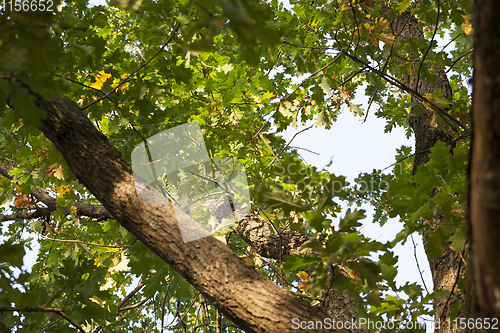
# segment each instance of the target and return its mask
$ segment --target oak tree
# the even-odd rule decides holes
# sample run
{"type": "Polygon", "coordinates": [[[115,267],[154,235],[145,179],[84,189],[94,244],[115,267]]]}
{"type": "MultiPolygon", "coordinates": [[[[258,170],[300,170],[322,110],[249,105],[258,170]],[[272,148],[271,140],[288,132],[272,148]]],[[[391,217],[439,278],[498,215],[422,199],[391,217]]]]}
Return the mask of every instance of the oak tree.
{"type": "Polygon", "coordinates": [[[81,0],[58,4],[51,1],[3,2],[0,20],[0,162],[1,210],[0,325],[3,331],[125,331],[286,332],[298,327],[308,331],[422,331],[426,328],[403,326],[426,317],[442,324],[435,331],[448,332],[466,328],[474,300],[465,305],[465,273],[470,270],[465,212],[467,206],[466,175],[471,128],[469,119],[472,34],[471,0],[405,0],[393,2],[370,0],[336,0],[296,1],[288,7],[279,1],[229,0],[192,1],[188,0],[115,0],[95,7],[81,0]],[[199,123],[211,158],[233,158],[244,164],[252,199],[252,212],[225,233],[184,243],[173,205],[148,205],[138,198],[131,163],[132,150],[155,134],[195,120],[199,123]],[[399,125],[415,136],[415,150],[404,146],[398,150],[392,171],[376,170],[361,174],[352,185],[342,177],[302,162],[300,152],[282,139],[279,133],[302,122],[329,129],[343,109],[367,121],[376,116],[387,120],[386,132],[399,125]],[[414,283],[396,284],[398,258],[393,249],[416,232],[423,237],[435,287],[429,291],[414,283]],[[385,224],[389,218],[398,218],[403,228],[392,241],[380,242],[360,232],[361,221],[366,217],[359,205],[369,203],[375,208],[374,223],[385,224]],[[28,250],[37,251],[36,261],[28,271],[22,264],[28,250]],[[344,327],[361,319],[386,326],[344,327]],[[354,104],[356,93],[369,95],[368,106],[354,104]],[[438,38],[450,40],[444,47],[437,47],[438,38]],[[332,319],[341,325],[328,329],[332,319]],[[343,212],[341,202],[353,206],[343,212]]]}

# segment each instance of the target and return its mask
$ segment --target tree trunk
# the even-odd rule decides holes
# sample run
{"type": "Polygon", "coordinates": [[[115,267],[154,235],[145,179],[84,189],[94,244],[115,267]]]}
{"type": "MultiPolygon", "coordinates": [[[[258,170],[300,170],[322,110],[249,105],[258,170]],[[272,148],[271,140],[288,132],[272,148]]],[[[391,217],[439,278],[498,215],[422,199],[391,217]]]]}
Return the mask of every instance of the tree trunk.
{"type": "MultiPolygon", "coordinates": [[[[176,270],[239,327],[248,332],[286,332],[292,329],[293,319],[303,321],[323,321],[328,317],[323,311],[310,305],[266,279],[252,267],[212,236],[187,243],[183,242],[173,209],[163,197],[154,198],[167,205],[144,205],[137,196],[130,166],[126,164],[122,157],[108,142],[104,135],[99,132],[74,102],[66,98],[49,101],[38,98],[38,104],[47,114],[47,119],[43,121],[41,129],[63,155],[76,178],[98,199],[114,218],[176,270]]],[[[345,330],[334,330],[334,332],[348,332],[345,330]]],[[[323,331],[308,329],[312,332],[323,331]]]]}
{"type": "Polygon", "coordinates": [[[470,174],[470,224],[472,239],[472,259],[474,271],[472,291],[474,289],[477,302],[472,307],[477,318],[500,318],[500,261],[496,256],[500,254],[500,138],[500,29],[497,17],[500,13],[500,2],[496,0],[476,0],[475,5],[474,47],[473,108],[472,116],[473,124],[473,133],[470,174]]]}
{"type": "MultiPolygon", "coordinates": [[[[436,328],[436,332],[452,332],[456,331],[444,324],[453,305],[463,302],[463,295],[456,285],[457,275],[464,278],[465,268],[461,263],[461,255],[448,247],[442,247],[442,256],[429,262],[435,290],[442,290],[447,292],[449,296],[439,296],[434,299],[435,321],[441,323],[440,327],[436,328]]],[[[414,175],[418,172],[418,167],[423,165],[429,161],[430,148],[434,146],[436,142],[441,141],[451,146],[454,142],[452,137],[437,126],[429,112],[422,112],[417,115],[413,107],[408,116],[408,121],[415,135],[415,156],[413,168],[414,175]]],[[[418,74],[414,73],[403,78],[407,86],[421,94],[433,93],[439,89],[443,91],[441,98],[450,100],[452,93],[444,68],[430,65],[428,69],[437,76],[436,83],[431,84],[421,77],[417,80],[418,74]]],[[[392,22],[391,27],[398,41],[409,37],[424,38],[423,34],[419,27],[418,22],[409,12],[405,12],[395,18],[392,22]]],[[[426,225],[422,232],[425,245],[428,233],[438,227],[441,222],[440,219],[434,220],[424,220],[420,222],[426,225]]],[[[412,102],[420,102],[417,98],[412,97],[412,102]]],[[[460,313],[459,317],[465,315],[460,313]]]]}

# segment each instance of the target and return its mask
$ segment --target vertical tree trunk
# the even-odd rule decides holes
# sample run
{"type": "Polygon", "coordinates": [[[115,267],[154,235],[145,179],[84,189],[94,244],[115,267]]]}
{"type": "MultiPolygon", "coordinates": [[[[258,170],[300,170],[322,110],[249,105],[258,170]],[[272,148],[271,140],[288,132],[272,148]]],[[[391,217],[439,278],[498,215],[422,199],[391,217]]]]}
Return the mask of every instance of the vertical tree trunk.
{"type": "MultiPolygon", "coordinates": [[[[457,275],[464,278],[465,268],[460,264],[461,258],[460,254],[447,247],[442,247],[442,256],[429,262],[435,291],[439,290],[447,292],[449,296],[439,296],[434,299],[435,321],[442,324],[436,327],[435,333],[456,332],[445,323],[454,304],[463,303],[463,295],[456,285],[457,275]]],[[[415,158],[413,168],[413,174],[418,173],[418,167],[423,165],[429,161],[429,152],[436,142],[441,141],[453,146],[453,138],[432,121],[432,116],[426,112],[416,114],[413,109],[408,116],[408,121],[415,135],[415,158]]],[[[450,86],[444,69],[433,65],[428,65],[429,70],[437,76],[434,85],[421,77],[417,81],[417,73],[411,73],[403,78],[406,85],[421,94],[434,93],[439,89],[443,91],[441,98],[451,100],[452,90],[450,86]]],[[[424,38],[423,32],[420,28],[417,20],[407,11],[391,20],[391,27],[397,40],[402,40],[409,37],[424,38]]],[[[422,232],[425,245],[428,233],[438,227],[441,222],[439,218],[435,220],[422,219],[420,222],[426,225],[422,232]]],[[[412,97],[412,102],[421,103],[417,98],[412,97]]],[[[389,11],[385,11],[388,16],[389,11]]],[[[459,317],[464,315],[459,313],[459,317]]]]}
{"type": "Polygon", "coordinates": [[[500,253],[500,76],[500,25],[498,19],[500,12],[500,0],[476,0],[475,5],[474,64],[473,118],[473,135],[470,174],[470,223],[472,238],[472,258],[474,270],[474,286],[477,302],[475,315],[479,318],[500,317],[500,261],[497,257],[500,253]]]}

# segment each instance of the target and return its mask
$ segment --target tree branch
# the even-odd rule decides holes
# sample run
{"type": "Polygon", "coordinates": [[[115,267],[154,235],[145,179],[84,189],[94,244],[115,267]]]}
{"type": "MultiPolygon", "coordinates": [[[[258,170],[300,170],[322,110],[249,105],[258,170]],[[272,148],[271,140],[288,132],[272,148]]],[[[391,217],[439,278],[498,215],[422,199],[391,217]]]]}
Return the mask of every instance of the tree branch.
{"type": "Polygon", "coordinates": [[[384,73],[369,65],[360,59],[344,51],[340,52],[353,60],[362,64],[368,68],[373,72],[377,74],[393,85],[409,93],[420,100],[420,101],[428,103],[434,107],[443,118],[448,119],[456,124],[460,127],[470,133],[470,128],[466,125],[456,118],[452,116],[441,108],[433,104],[429,100],[413,89],[400,82],[400,81],[385,73],[384,73]]]}
{"type": "Polygon", "coordinates": [[[85,333],[85,330],[79,325],[70,318],[59,308],[37,307],[29,307],[27,306],[23,308],[18,307],[0,306],[0,312],[4,311],[15,312],[50,312],[55,313],[60,316],[66,320],[72,325],[78,329],[81,332],[85,333]]]}
{"type": "MultiPolygon", "coordinates": [[[[40,202],[47,206],[47,208],[43,208],[37,207],[35,211],[25,213],[5,215],[0,215],[0,222],[11,220],[26,219],[30,219],[42,217],[42,216],[47,217],[54,211],[58,209],[55,198],[46,193],[43,189],[32,187],[31,191],[31,195],[40,202]]],[[[85,216],[96,219],[98,222],[112,218],[108,211],[101,205],[96,205],[83,202],[77,202],[72,205],[76,208],[76,216],[85,216]]],[[[13,168],[9,166],[0,163],[0,174],[10,180],[14,177],[7,173],[13,168]]]]}

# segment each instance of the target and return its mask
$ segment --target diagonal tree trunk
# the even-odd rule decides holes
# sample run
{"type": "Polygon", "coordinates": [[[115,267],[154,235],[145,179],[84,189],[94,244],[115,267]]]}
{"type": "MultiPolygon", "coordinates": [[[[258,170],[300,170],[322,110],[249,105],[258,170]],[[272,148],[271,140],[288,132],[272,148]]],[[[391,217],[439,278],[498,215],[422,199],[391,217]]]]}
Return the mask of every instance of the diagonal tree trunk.
{"type": "MultiPolygon", "coordinates": [[[[49,102],[39,97],[37,103],[47,114],[47,119],[42,122],[41,129],[63,155],[76,178],[89,190],[118,221],[184,277],[231,320],[241,328],[249,332],[286,332],[291,330],[294,318],[303,321],[322,321],[328,317],[322,310],[313,307],[267,280],[252,267],[213,237],[208,237],[184,244],[176,222],[176,218],[171,205],[156,206],[144,205],[137,196],[130,166],[126,164],[121,155],[109,144],[107,140],[93,125],[75,103],[66,98],[56,99],[49,102]]],[[[323,330],[331,332],[347,332],[347,330],[323,330]]],[[[322,330],[310,330],[305,331],[317,332],[322,330]]]]}

